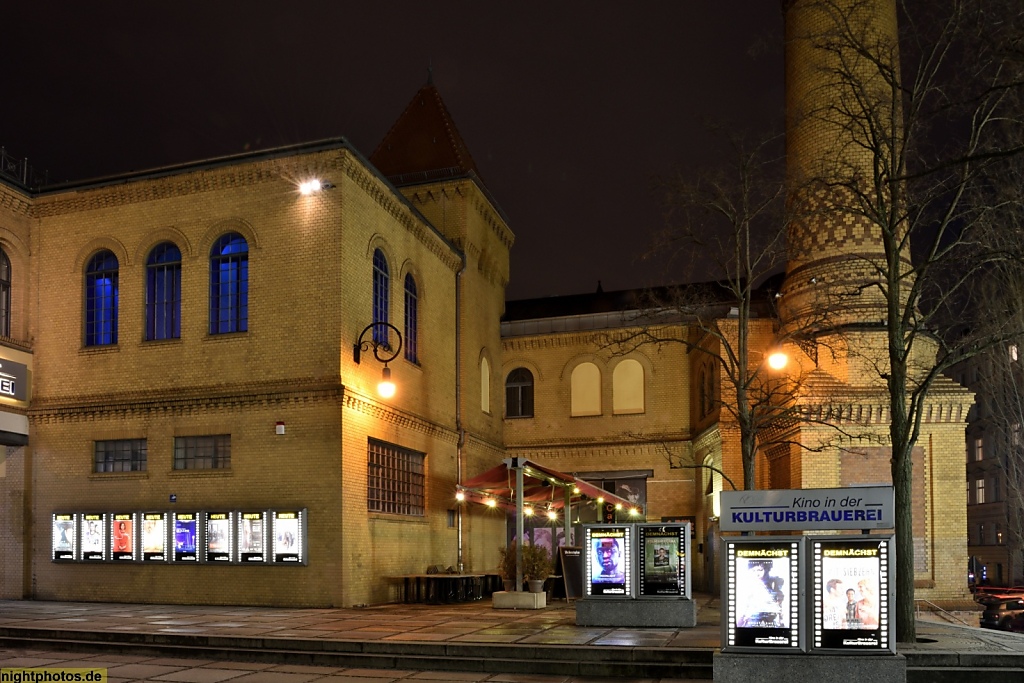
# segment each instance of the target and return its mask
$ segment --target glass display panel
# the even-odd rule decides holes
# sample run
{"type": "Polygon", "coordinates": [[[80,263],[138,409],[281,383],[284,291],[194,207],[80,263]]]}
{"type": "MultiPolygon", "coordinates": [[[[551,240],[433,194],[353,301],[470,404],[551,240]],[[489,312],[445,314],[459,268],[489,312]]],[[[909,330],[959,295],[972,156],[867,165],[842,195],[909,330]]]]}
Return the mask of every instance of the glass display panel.
{"type": "Polygon", "coordinates": [[[304,537],[303,530],[305,519],[302,511],[273,511],[273,552],[274,562],[281,563],[299,563],[304,562],[304,537]]]}
{"type": "Polygon", "coordinates": [[[587,525],[585,530],[586,572],[586,580],[585,591],[587,596],[624,597],[632,597],[631,566],[632,550],[631,526],[599,525],[587,525]]]}
{"type": "Polygon", "coordinates": [[[116,561],[134,561],[136,557],[136,547],[135,539],[136,529],[134,513],[114,513],[111,517],[111,558],[116,561]]]}
{"type": "Polygon", "coordinates": [[[167,560],[167,513],[142,513],[142,528],[143,562],[163,562],[167,560]]]}
{"type": "Polygon", "coordinates": [[[687,555],[688,525],[638,525],[637,545],[639,550],[637,586],[639,597],[688,597],[689,591],[687,584],[687,567],[689,559],[687,555]]]}
{"type": "Polygon", "coordinates": [[[106,530],[107,514],[83,514],[81,525],[81,560],[86,561],[104,561],[108,559],[106,530]]]}
{"type": "Polygon", "coordinates": [[[227,512],[212,512],[206,514],[205,538],[205,562],[232,562],[233,556],[233,538],[234,540],[232,514],[227,512]]]}
{"type": "Polygon", "coordinates": [[[797,652],[801,647],[800,631],[801,557],[801,540],[779,538],[771,540],[725,541],[725,579],[723,583],[725,610],[722,616],[725,648],[780,649],[797,652]]]}
{"type": "Polygon", "coordinates": [[[173,552],[171,559],[175,562],[197,562],[199,558],[198,547],[198,513],[172,513],[173,552]]]}
{"type": "Polygon", "coordinates": [[[811,541],[814,580],[812,599],[814,628],[811,648],[832,650],[889,652],[894,646],[891,628],[890,579],[891,537],[863,537],[857,538],[816,538],[811,541]]]}
{"type": "Polygon", "coordinates": [[[76,559],[77,542],[76,529],[77,514],[52,514],[52,561],[72,561],[76,559]]]}
{"type": "Polygon", "coordinates": [[[238,543],[239,561],[245,563],[266,562],[267,535],[266,512],[240,512],[239,516],[238,543]]]}

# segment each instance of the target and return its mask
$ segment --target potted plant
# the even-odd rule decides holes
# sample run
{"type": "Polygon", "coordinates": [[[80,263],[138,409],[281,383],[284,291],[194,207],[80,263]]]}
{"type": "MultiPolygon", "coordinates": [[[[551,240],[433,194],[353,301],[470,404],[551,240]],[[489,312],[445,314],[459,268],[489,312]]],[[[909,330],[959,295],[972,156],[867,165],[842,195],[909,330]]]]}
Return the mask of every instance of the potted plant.
{"type": "MultiPolygon", "coordinates": [[[[498,572],[503,582],[505,592],[511,591],[514,587],[516,576],[516,542],[513,541],[506,546],[499,548],[500,557],[498,567],[498,572]]],[[[525,563],[525,548],[524,550],[524,565],[525,563]]]]}
{"type": "Polygon", "coordinates": [[[523,545],[523,574],[528,583],[529,591],[535,593],[543,592],[544,582],[551,573],[552,565],[552,559],[545,547],[534,545],[523,545]]]}

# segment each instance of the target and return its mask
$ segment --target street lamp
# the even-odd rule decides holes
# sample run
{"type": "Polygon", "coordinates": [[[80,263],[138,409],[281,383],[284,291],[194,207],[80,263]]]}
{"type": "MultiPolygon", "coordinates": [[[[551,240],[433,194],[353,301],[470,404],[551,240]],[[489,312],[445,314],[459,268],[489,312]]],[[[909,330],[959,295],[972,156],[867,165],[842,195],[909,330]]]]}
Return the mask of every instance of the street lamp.
{"type": "Polygon", "coordinates": [[[776,349],[769,354],[767,361],[770,368],[777,371],[784,369],[788,362],[788,356],[782,349],[776,349]]]}
{"type": "Polygon", "coordinates": [[[386,322],[378,321],[370,324],[361,332],[353,348],[353,359],[356,364],[360,363],[362,350],[372,350],[374,357],[384,364],[381,381],[378,385],[378,392],[382,398],[392,398],[397,390],[391,379],[391,371],[387,364],[399,355],[402,347],[402,337],[397,327],[386,322]],[[364,340],[367,332],[376,328],[382,328],[385,333],[390,329],[394,331],[397,338],[397,343],[393,348],[388,341],[378,341],[374,334],[370,339],[364,340]]]}

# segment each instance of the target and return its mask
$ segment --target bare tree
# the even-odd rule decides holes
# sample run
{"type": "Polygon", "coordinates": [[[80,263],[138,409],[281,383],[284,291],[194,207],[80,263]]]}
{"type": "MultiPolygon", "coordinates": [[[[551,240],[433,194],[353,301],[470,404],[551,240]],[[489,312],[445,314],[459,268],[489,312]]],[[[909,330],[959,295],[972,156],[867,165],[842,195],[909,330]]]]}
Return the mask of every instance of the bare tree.
{"type": "MultiPolygon", "coordinates": [[[[1021,185],[1013,192],[995,190],[998,179],[1021,150],[1019,92],[1021,85],[1021,7],[1019,2],[951,0],[944,3],[899,2],[901,32],[898,40],[891,28],[896,0],[795,0],[786,11],[814,14],[814,19],[800,23],[806,32],[788,37],[812,55],[814,85],[789,128],[815,137],[819,146],[812,161],[789,165],[791,236],[808,234],[819,226],[853,226],[850,233],[862,238],[859,250],[847,248],[842,262],[833,261],[814,285],[830,292],[827,299],[852,313],[833,328],[821,327],[819,336],[842,335],[855,328],[884,340],[873,360],[887,392],[891,418],[889,433],[897,525],[897,641],[914,642],[914,552],[911,518],[912,452],[919,439],[927,394],[946,369],[1021,332],[1009,318],[971,328],[970,334],[951,334],[948,326],[968,314],[973,280],[993,264],[1019,261],[1019,245],[993,239],[1020,201],[1021,185]]],[[[794,285],[788,310],[783,306],[784,323],[804,317],[815,305],[794,285]]]]}

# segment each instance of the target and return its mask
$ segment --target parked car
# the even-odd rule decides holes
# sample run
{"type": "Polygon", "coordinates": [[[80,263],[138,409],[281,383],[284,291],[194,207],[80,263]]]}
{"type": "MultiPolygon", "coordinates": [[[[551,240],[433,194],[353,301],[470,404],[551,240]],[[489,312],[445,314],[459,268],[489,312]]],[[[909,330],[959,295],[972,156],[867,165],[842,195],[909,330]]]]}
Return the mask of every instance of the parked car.
{"type": "Polygon", "coordinates": [[[1011,630],[1011,623],[1015,617],[1024,613],[1024,600],[1020,597],[1003,598],[988,604],[982,614],[980,621],[981,627],[1002,630],[1011,630]]]}
{"type": "Polygon", "coordinates": [[[974,601],[984,605],[990,604],[1015,597],[1019,597],[1024,598],[1024,586],[1002,587],[1004,586],[980,586],[975,588],[973,597],[974,601]]]}
{"type": "Polygon", "coordinates": [[[1021,613],[1011,619],[1009,625],[1009,630],[1016,633],[1024,633],[1024,613],[1021,613]]]}

